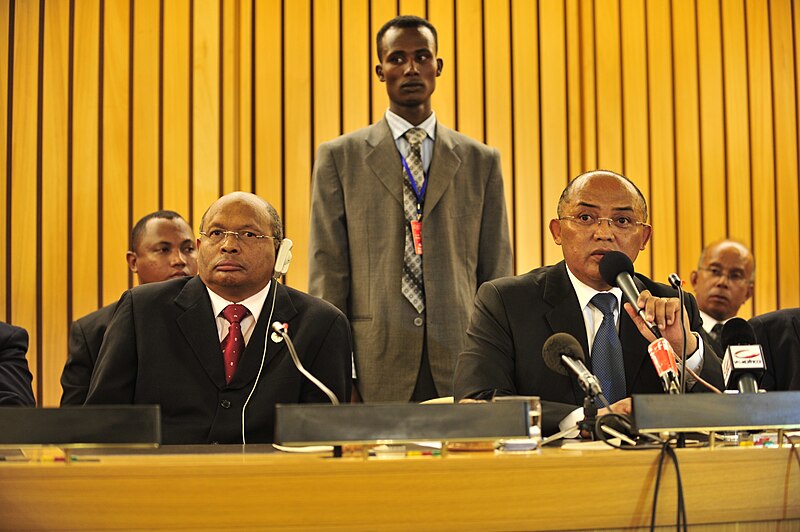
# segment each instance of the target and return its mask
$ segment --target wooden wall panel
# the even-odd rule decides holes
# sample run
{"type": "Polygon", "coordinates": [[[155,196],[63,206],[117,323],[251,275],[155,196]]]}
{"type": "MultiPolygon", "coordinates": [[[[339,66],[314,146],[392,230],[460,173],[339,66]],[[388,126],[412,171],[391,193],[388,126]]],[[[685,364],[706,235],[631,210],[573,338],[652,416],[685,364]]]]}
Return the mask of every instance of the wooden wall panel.
{"type": "MultiPolygon", "coordinates": [[[[626,176],[633,180],[646,198],[650,197],[649,107],[648,77],[641,74],[648,71],[646,20],[645,5],[637,0],[623,0],[620,7],[621,27],[626,29],[622,32],[621,47],[622,58],[623,114],[624,150],[623,169],[626,176]]],[[[652,272],[652,243],[638,255],[636,266],[637,271],[649,276],[652,272]]]]}
{"type": "Polygon", "coordinates": [[[8,124],[11,119],[10,110],[11,96],[13,92],[9,86],[9,65],[13,63],[13,57],[9,57],[13,52],[13,27],[14,21],[11,11],[11,6],[9,2],[1,2],[0,7],[0,206],[2,206],[4,216],[0,220],[5,226],[0,232],[0,290],[2,294],[0,298],[0,321],[10,321],[9,311],[10,293],[10,273],[7,268],[9,256],[9,238],[12,228],[8,223],[9,203],[8,189],[12,180],[7,163],[10,159],[9,146],[8,124]]]}
{"type": "Polygon", "coordinates": [[[550,237],[542,232],[541,222],[545,217],[542,209],[541,172],[541,150],[538,70],[539,64],[538,3],[526,0],[516,0],[512,3],[511,18],[513,74],[514,150],[514,197],[513,210],[515,235],[514,244],[516,273],[526,272],[542,264],[542,241],[550,237]]]}
{"type": "Polygon", "coordinates": [[[800,277],[797,266],[800,262],[800,216],[798,208],[798,154],[797,109],[795,98],[797,93],[796,72],[793,56],[792,4],[787,0],[775,0],[770,5],[770,27],[774,115],[775,161],[776,184],[774,218],[777,238],[776,251],[777,270],[775,277],[776,281],[777,307],[800,307],[800,277]]]}
{"type": "Polygon", "coordinates": [[[768,267],[756,269],[756,283],[762,290],[755,299],[755,313],[761,314],[777,307],[775,258],[776,254],[775,183],[775,168],[772,112],[773,108],[772,96],[768,5],[762,2],[747,0],[746,9],[749,84],[750,90],[750,119],[751,185],[752,195],[750,199],[753,218],[753,239],[752,250],[755,257],[769,257],[768,267]]]}
{"type": "MultiPolygon", "coordinates": [[[[191,125],[190,83],[193,66],[190,62],[190,0],[163,0],[163,10],[162,95],[162,186],[163,208],[176,211],[190,221],[190,157],[191,125]]],[[[199,214],[194,221],[196,227],[199,218],[199,214]]]]}
{"type": "MultiPolygon", "coordinates": [[[[73,74],[72,125],[72,151],[71,202],[69,207],[71,214],[71,234],[69,249],[71,265],[71,278],[68,283],[72,303],[71,316],[73,320],[83,316],[96,309],[102,304],[100,291],[102,275],[99,250],[102,239],[100,211],[100,172],[102,165],[99,149],[101,124],[100,103],[100,47],[102,40],[100,22],[101,0],[75,2],[74,9],[73,46],[72,63],[73,74]]],[[[124,268],[124,264],[118,263],[117,268],[124,268]]]]}
{"type": "Polygon", "coordinates": [[[56,404],[60,395],[58,378],[65,356],[68,322],[112,301],[135,282],[123,262],[132,221],[162,206],[183,213],[196,229],[202,212],[224,191],[253,189],[276,206],[297,246],[288,283],[306,289],[310,175],[317,145],[381,118],[388,104],[385,87],[375,76],[374,32],[397,12],[428,16],[439,30],[439,54],[445,63],[433,101],[440,122],[501,150],[517,273],[562,259],[554,244],[547,228],[563,186],[581,172],[601,166],[621,171],[635,181],[649,201],[655,238],[636,263],[637,270],[661,281],[674,270],[687,279],[704,244],[728,236],[752,245],[758,263],[755,302],[744,306],[741,316],[800,304],[800,211],[798,134],[800,11],[792,0],[570,0],[556,1],[504,0],[53,0],[49,2],[0,0],[0,142],[7,149],[0,151],[0,205],[4,205],[4,228],[0,233],[0,317],[26,327],[31,335],[30,359],[41,404],[56,404]]]}
{"type": "Polygon", "coordinates": [[[102,235],[101,245],[102,253],[102,304],[106,305],[116,301],[130,285],[131,277],[125,264],[125,255],[127,250],[130,230],[130,206],[132,198],[130,192],[130,166],[135,154],[130,153],[131,131],[130,86],[130,5],[126,2],[115,2],[105,0],[104,5],[102,79],[102,149],[100,154],[102,163],[100,207],[101,211],[96,224],[102,235]]]}
{"type": "Polygon", "coordinates": [[[6,256],[9,263],[10,290],[8,294],[10,305],[7,315],[10,322],[27,329],[30,337],[28,358],[38,397],[41,393],[37,380],[40,368],[41,298],[37,272],[39,267],[38,243],[41,237],[41,223],[39,207],[39,155],[37,151],[39,139],[38,123],[40,49],[39,45],[40,25],[40,1],[16,2],[14,28],[15,38],[13,56],[14,65],[13,80],[13,104],[10,110],[13,121],[11,156],[12,180],[9,191],[10,203],[10,226],[12,230],[6,256]]]}
{"type": "Polygon", "coordinates": [[[47,116],[47,120],[42,120],[42,173],[40,197],[41,205],[41,342],[40,349],[42,354],[40,371],[41,385],[38,403],[47,406],[58,406],[61,397],[60,376],[63,369],[67,347],[67,292],[63,289],[68,283],[66,265],[68,261],[67,246],[69,225],[67,216],[68,198],[68,117],[69,33],[70,9],[69,0],[56,0],[45,3],[45,29],[43,75],[43,88],[41,116],[47,116]]]}

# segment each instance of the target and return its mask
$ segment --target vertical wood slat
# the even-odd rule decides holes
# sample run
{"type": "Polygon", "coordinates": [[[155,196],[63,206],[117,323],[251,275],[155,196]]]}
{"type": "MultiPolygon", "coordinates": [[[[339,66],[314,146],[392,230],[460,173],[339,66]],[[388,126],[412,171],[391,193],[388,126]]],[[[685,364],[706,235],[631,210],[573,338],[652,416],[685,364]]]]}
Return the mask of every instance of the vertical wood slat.
{"type": "Polygon", "coordinates": [[[341,60],[342,114],[343,132],[348,133],[368,125],[370,121],[371,103],[369,97],[372,79],[375,75],[372,66],[377,64],[377,56],[373,53],[372,37],[369,24],[369,7],[368,0],[353,0],[342,3],[341,28],[342,35],[340,56],[341,60]]]}
{"type": "Polygon", "coordinates": [[[671,19],[669,0],[655,0],[647,3],[648,50],[650,116],[651,188],[650,206],[652,213],[653,234],[652,247],[653,268],[652,272],[655,279],[666,279],[675,266],[674,259],[677,254],[676,216],[674,183],[675,167],[675,156],[673,132],[673,83],[671,67],[671,24],[666,23],[671,19]]]}
{"type": "Polygon", "coordinates": [[[235,147],[235,156],[237,160],[237,173],[239,181],[239,188],[246,191],[253,192],[254,181],[253,174],[253,106],[256,95],[253,89],[253,29],[253,2],[244,0],[237,3],[237,28],[235,36],[236,42],[236,51],[232,60],[236,66],[236,83],[233,89],[238,96],[237,111],[238,126],[237,131],[238,138],[235,147]]]}
{"type": "Polygon", "coordinates": [[[313,96],[313,150],[321,143],[335,138],[341,134],[341,104],[342,96],[338,79],[341,68],[339,51],[340,47],[340,27],[341,23],[338,0],[321,0],[313,4],[313,96]]]}
{"type": "MultiPolygon", "coordinates": [[[[698,223],[701,211],[701,194],[700,181],[701,159],[699,121],[698,76],[695,0],[673,0],[672,5],[673,34],[674,104],[675,121],[674,125],[675,151],[676,212],[678,225],[677,230],[677,260],[673,266],[673,271],[691,271],[702,248],[702,224],[698,223]]],[[[665,282],[667,278],[661,278],[660,281],[665,282]]]]}
{"type": "Polygon", "coordinates": [[[798,238],[800,223],[798,204],[798,147],[796,94],[798,87],[796,83],[796,67],[793,60],[792,4],[787,0],[775,0],[770,5],[771,38],[772,42],[772,84],[774,92],[774,133],[775,143],[776,203],[774,212],[777,228],[777,307],[800,307],[800,277],[797,273],[800,262],[800,242],[798,238]]]}
{"type": "Polygon", "coordinates": [[[30,338],[28,356],[29,365],[34,378],[34,391],[38,393],[36,385],[40,368],[37,362],[39,350],[37,322],[39,318],[37,272],[42,260],[37,254],[37,236],[39,229],[37,215],[37,197],[40,192],[37,186],[37,143],[39,60],[39,1],[16,2],[14,26],[15,38],[13,59],[14,63],[13,96],[13,121],[11,163],[13,175],[10,193],[11,235],[8,251],[10,258],[10,297],[11,307],[7,315],[11,323],[27,329],[30,338]]]}
{"type": "Polygon", "coordinates": [[[619,4],[618,0],[595,0],[595,25],[596,93],[598,102],[603,102],[597,108],[597,124],[598,168],[621,172],[623,164],[623,136],[621,66],[619,4]]]}
{"type": "Polygon", "coordinates": [[[452,0],[428,0],[428,20],[437,28],[438,46],[437,56],[443,60],[443,72],[436,82],[436,90],[432,98],[432,104],[439,122],[451,128],[456,128],[456,59],[454,5],[452,0]]]}
{"type": "MultiPolygon", "coordinates": [[[[700,143],[701,151],[701,181],[703,241],[705,245],[726,236],[727,203],[719,200],[725,197],[726,179],[726,163],[725,159],[726,147],[725,136],[724,91],[722,61],[722,43],[720,6],[718,2],[709,0],[697,0],[697,14],[699,93],[700,143]]],[[[682,270],[683,277],[688,278],[689,271],[695,270],[696,262],[690,270],[682,270]]]]}
{"type": "Polygon", "coordinates": [[[189,60],[189,24],[189,0],[163,0],[164,35],[163,66],[163,129],[162,133],[163,169],[163,208],[176,211],[188,220],[190,211],[189,170],[189,144],[191,140],[189,126],[190,111],[189,102],[190,67],[189,60]]]}
{"type": "Polygon", "coordinates": [[[223,0],[220,4],[220,54],[221,67],[218,76],[221,93],[218,95],[221,112],[220,127],[221,136],[220,141],[221,165],[220,165],[222,184],[220,194],[225,194],[233,191],[242,189],[242,181],[239,169],[239,157],[238,148],[240,144],[239,134],[240,118],[239,66],[238,61],[239,18],[238,3],[223,0]]]}
{"type": "Polygon", "coordinates": [[[4,214],[0,217],[0,221],[4,226],[0,231],[0,290],[3,294],[0,298],[0,321],[9,321],[10,317],[7,302],[10,298],[7,291],[10,273],[7,267],[7,262],[10,256],[10,240],[7,235],[11,228],[8,222],[9,211],[7,190],[13,179],[8,173],[8,163],[11,157],[8,143],[13,134],[9,135],[8,129],[10,118],[9,96],[13,93],[9,89],[9,65],[14,62],[9,60],[9,55],[13,50],[13,42],[9,47],[9,40],[13,34],[8,25],[15,23],[11,18],[11,7],[10,2],[1,2],[0,7],[0,206],[4,214]]]}
{"type": "MultiPolygon", "coordinates": [[[[286,234],[295,241],[293,253],[298,257],[308,257],[307,235],[309,234],[311,161],[313,156],[313,148],[311,144],[311,58],[310,5],[298,2],[288,2],[284,8],[284,26],[286,30],[284,37],[284,107],[292,111],[285,116],[283,129],[285,138],[285,192],[287,200],[284,205],[286,234]]],[[[287,275],[294,287],[304,291],[308,283],[308,260],[297,260],[287,275]]]]}
{"type": "MultiPolygon", "coordinates": [[[[132,206],[131,221],[134,222],[146,214],[159,209],[159,173],[158,169],[159,115],[159,0],[136,0],[132,3],[134,7],[133,36],[133,68],[132,114],[133,121],[131,147],[133,151],[132,164],[132,206]]],[[[119,259],[114,267],[122,268],[123,262],[119,259]]]]}
{"type": "Polygon", "coordinates": [[[750,114],[751,184],[752,195],[750,201],[753,217],[753,242],[752,251],[755,257],[762,257],[761,268],[756,269],[756,283],[762,290],[755,302],[755,313],[760,314],[776,308],[777,300],[775,291],[777,270],[775,260],[776,253],[775,186],[775,165],[773,148],[772,91],[771,81],[769,19],[767,3],[746,0],[746,15],[749,83],[750,91],[750,114]]]}
{"type": "Polygon", "coordinates": [[[73,76],[73,110],[72,197],[72,245],[69,251],[72,264],[72,320],[79,318],[98,308],[99,280],[101,273],[98,266],[99,216],[100,211],[99,154],[99,101],[100,67],[99,63],[100,27],[100,0],[75,1],[73,76]]]}
{"type": "Polygon", "coordinates": [[[69,0],[58,0],[45,3],[44,77],[43,116],[42,149],[42,188],[40,192],[42,201],[41,224],[42,238],[41,335],[43,351],[42,364],[40,368],[42,385],[39,391],[38,404],[44,406],[58,406],[61,397],[60,378],[67,350],[66,333],[67,327],[67,295],[64,288],[67,284],[67,204],[68,170],[67,147],[68,117],[69,17],[69,0]]]}
{"type": "Polygon", "coordinates": [[[538,125],[540,121],[538,70],[539,66],[539,36],[538,3],[527,0],[513,0],[511,12],[511,24],[513,55],[513,96],[514,128],[513,132],[515,145],[514,155],[514,203],[507,206],[514,215],[515,239],[514,244],[516,273],[526,272],[542,264],[542,240],[548,238],[539,221],[543,219],[541,189],[541,139],[538,125]]]}
{"type": "Polygon", "coordinates": [[[482,6],[480,0],[461,0],[456,5],[456,46],[457,52],[455,64],[457,99],[457,121],[454,126],[461,132],[480,141],[484,141],[484,113],[483,74],[484,70],[482,46],[482,6]]]}
{"type": "Polygon", "coordinates": [[[568,176],[567,138],[566,63],[565,36],[565,11],[563,6],[556,2],[539,2],[540,68],[540,105],[542,165],[542,215],[541,224],[543,235],[543,264],[552,264],[562,259],[561,250],[553,241],[549,234],[548,225],[550,220],[557,217],[556,206],[561,192],[572,176],[568,176]]]}
{"type": "MultiPolygon", "coordinates": [[[[369,56],[372,65],[377,64],[378,59],[375,40],[375,36],[383,24],[397,15],[397,0],[369,0],[370,20],[369,33],[368,31],[371,52],[369,56]]],[[[389,104],[388,98],[384,84],[374,74],[370,77],[371,85],[371,101],[370,124],[379,121],[383,116],[389,104]]]]}
{"type": "Polygon", "coordinates": [[[585,170],[583,158],[586,150],[583,144],[583,124],[584,118],[582,85],[584,76],[582,60],[582,44],[584,40],[581,34],[581,18],[582,8],[586,3],[579,0],[569,0],[565,2],[566,20],[566,35],[567,103],[568,161],[568,175],[572,178],[581,174],[585,170]]]}
{"type": "MultiPolygon", "coordinates": [[[[582,101],[581,124],[580,129],[582,137],[581,147],[584,152],[582,156],[583,163],[581,171],[598,168],[597,107],[596,75],[595,22],[595,2],[593,1],[580,2],[579,10],[581,71],[581,83],[579,89],[582,95],[582,101]]],[[[575,178],[572,174],[569,178],[575,178]]]]}
{"type": "Polygon", "coordinates": [[[500,150],[506,204],[509,215],[509,230],[514,233],[513,202],[514,179],[512,171],[513,165],[513,145],[511,88],[512,82],[510,67],[511,63],[510,12],[506,3],[497,3],[490,6],[486,4],[484,9],[485,29],[484,56],[485,62],[486,118],[485,122],[486,136],[486,143],[500,150]]]}
{"type": "Polygon", "coordinates": [[[191,142],[193,146],[193,188],[191,198],[195,215],[198,221],[209,205],[220,196],[222,179],[220,172],[220,140],[221,136],[220,109],[220,16],[220,2],[216,0],[193,0],[195,9],[193,54],[194,60],[192,82],[194,97],[194,108],[192,112],[193,128],[191,142]]]}
{"type": "Polygon", "coordinates": [[[284,103],[282,85],[283,53],[281,0],[256,1],[254,14],[255,22],[255,90],[256,98],[254,104],[255,136],[254,142],[255,150],[255,192],[274,206],[282,218],[285,213],[282,200],[284,188],[283,177],[283,133],[282,128],[284,103]]]}
{"type": "MultiPolygon", "coordinates": [[[[623,173],[634,182],[646,198],[650,198],[649,106],[648,83],[647,76],[642,74],[647,72],[647,42],[645,4],[636,0],[622,0],[620,7],[620,26],[626,30],[622,32],[621,49],[623,97],[623,140],[624,148],[623,173]]],[[[652,242],[639,255],[636,262],[636,270],[649,276],[652,270],[652,242]]]]}
{"type": "Polygon", "coordinates": [[[130,46],[129,38],[130,6],[128,2],[115,2],[106,0],[103,42],[103,127],[102,179],[101,216],[98,225],[102,232],[102,303],[106,305],[116,301],[129,286],[127,269],[124,264],[130,230],[129,211],[129,159],[130,155],[129,120],[129,71],[130,46]]]}

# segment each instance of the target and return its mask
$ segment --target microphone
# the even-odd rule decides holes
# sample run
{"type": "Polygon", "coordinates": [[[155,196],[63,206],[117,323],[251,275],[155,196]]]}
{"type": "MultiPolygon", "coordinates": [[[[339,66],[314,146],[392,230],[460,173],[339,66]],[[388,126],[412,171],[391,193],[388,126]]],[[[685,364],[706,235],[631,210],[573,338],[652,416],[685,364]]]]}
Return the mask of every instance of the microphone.
{"type": "Polygon", "coordinates": [[[668,341],[663,338],[659,338],[648,345],[648,353],[657,373],[661,380],[664,391],[670,394],[679,394],[678,375],[677,365],[673,351],[668,341]]]}
{"type": "Polygon", "coordinates": [[[567,333],[556,333],[547,339],[542,349],[542,356],[547,367],[556,372],[563,375],[568,375],[568,370],[573,372],[577,376],[580,386],[590,398],[599,397],[607,407],[608,403],[603,395],[600,383],[596,376],[589,372],[584,363],[585,357],[582,346],[573,336],[567,333]]]}
{"type": "Polygon", "coordinates": [[[332,391],[303,367],[290,336],[288,334],[288,324],[283,324],[277,321],[272,323],[271,327],[272,331],[280,337],[284,339],[289,350],[290,355],[294,364],[298,370],[302,374],[318,387],[321,391],[327,395],[333,405],[337,406],[340,404],[338,399],[332,391]]]}
{"type": "Polygon", "coordinates": [[[634,282],[633,277],[634,271],[633,264],[629,257],[623,253],[618,251],[610,251],[604,255],[599,264],[599,270],[602,277],[607,284],[618,287],[621,289],[625,298],[632,306],[636,311],[656,338],[661,338],[662,336],[657,326],[645,319],[645,311],[637,306],[637,301],[640,293],[634,282]]]}
{"type": "Polygon", "coordinates": [[[721,335],[721,343],[725,351],[722,367],[725,384],[727,389],[738,389],[740,393],[758,393],[758,382],[765,372],[766,366],[762,348],[757,342],[755,333],[751,325],[743,319],[738,317],[730,320],[724,324],[721,335]]]}

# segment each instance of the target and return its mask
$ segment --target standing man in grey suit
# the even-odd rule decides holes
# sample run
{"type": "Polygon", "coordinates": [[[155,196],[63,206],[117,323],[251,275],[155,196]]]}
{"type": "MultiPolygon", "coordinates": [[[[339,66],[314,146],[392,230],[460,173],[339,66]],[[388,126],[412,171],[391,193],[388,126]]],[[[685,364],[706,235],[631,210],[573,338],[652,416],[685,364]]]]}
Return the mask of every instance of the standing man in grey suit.
{"type": "MultiPolygon", "coordinates": [[[[173,278],[197,275],[197,265],[194,235],[190,226],[177,212],[166,210],[161,210],[145,215],[135,224],[131,233],[129,250],[126,255],[128,266],[132,272],[137,274],[140,285],[167,280],[173,278]]],[[[82,405],[86,398],[92,373],[97,359],[105,332],[117,306],[115,302],[74,321],[70,328],[67,360],[62,374],[61,381],[63,391],[61,405],[82,405]]]]}
{"type": "Polygon", "coordinates": [[[472,300],[481,282],[512,274],[512,261],[499,152],[439,124],[431,107],[431,97],[444,63],[437,55],[437,32],[429,22],[418,17],[402,16],[388,21],[377,33],[378,64],[374,70],[386,87],[391,105],[379,123],[320,145],[313,175],[311,212],[309,292],[333,303],[347,315],[352,324],[358,390],[364,401],[419,401],[452,394],[452,381],[456,358],[462,348],[472,300]]]}

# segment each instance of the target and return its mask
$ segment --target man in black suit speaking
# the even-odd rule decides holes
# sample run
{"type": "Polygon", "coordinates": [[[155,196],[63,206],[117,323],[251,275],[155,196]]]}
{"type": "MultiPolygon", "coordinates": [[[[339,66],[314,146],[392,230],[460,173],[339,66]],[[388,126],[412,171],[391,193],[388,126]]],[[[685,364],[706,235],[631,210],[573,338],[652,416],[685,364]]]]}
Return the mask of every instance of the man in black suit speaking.
{"type": "MultiPolygon", "coordinates": [[[[495,395],[538,395],[543,401],[543,432],[547,434],[572,427],[582,418],[583,393],[573,375],[563,376],[547,368],[542,357],[542,346],[553,333],[564,332],[576,337],[587,356],[587,368],[599,375],[605,392],[615,411],[629,414],[631,393],[661,393],[662,386],[648,355],[647,346],[654,336],[629,304],[622,305],[622,291],[607,284],[600,274],[599,262],[608,251],[620,251],[634,261],[649,241],[653,229],[647,223],[647,206],[644,197],[635,185],[625,177],[608,171],[592,171],[577,177],[564,190],[558,203],[558,217],[550,222],[550,230],[556,244],[563,248],[564,261],[520,275],[484,283],[478,291],[464,349],[458,359],[454,383],[456,399],[488,399],[495,395]]],[[[676,291],[637,274],[644,287],[637,303],[673,347],[682,345],[681,318],[687,330],[699,331],[701,326],[696,301],[689,295],[686,313],[681,317],[676,291]]],[[[689,334],[685,354],[689,368],[718,387],[723,386],[719,358],[694,334],[689,334]]]]}
{"type": "Polygon", "coordinates": [[[351,383],[351,346],[349,325],[343,314],[331,304],[285,286],[273,279],[276,258],[283,239],[281,220],[273,207],[256,195],[236,191],[215,201],[202,217],[198,251],[198,276],[135,287],[123,294],[104,340],[85,404],[161,404],[163,443],[222,443],[267,442],[273,441],[274,407],[278,403],[328,402],[327,396],[297,370],[281,337],[267,333],[269,325],[275,321],[287,324],[304,367],[343,400],[349,396],[351,383]]]}

